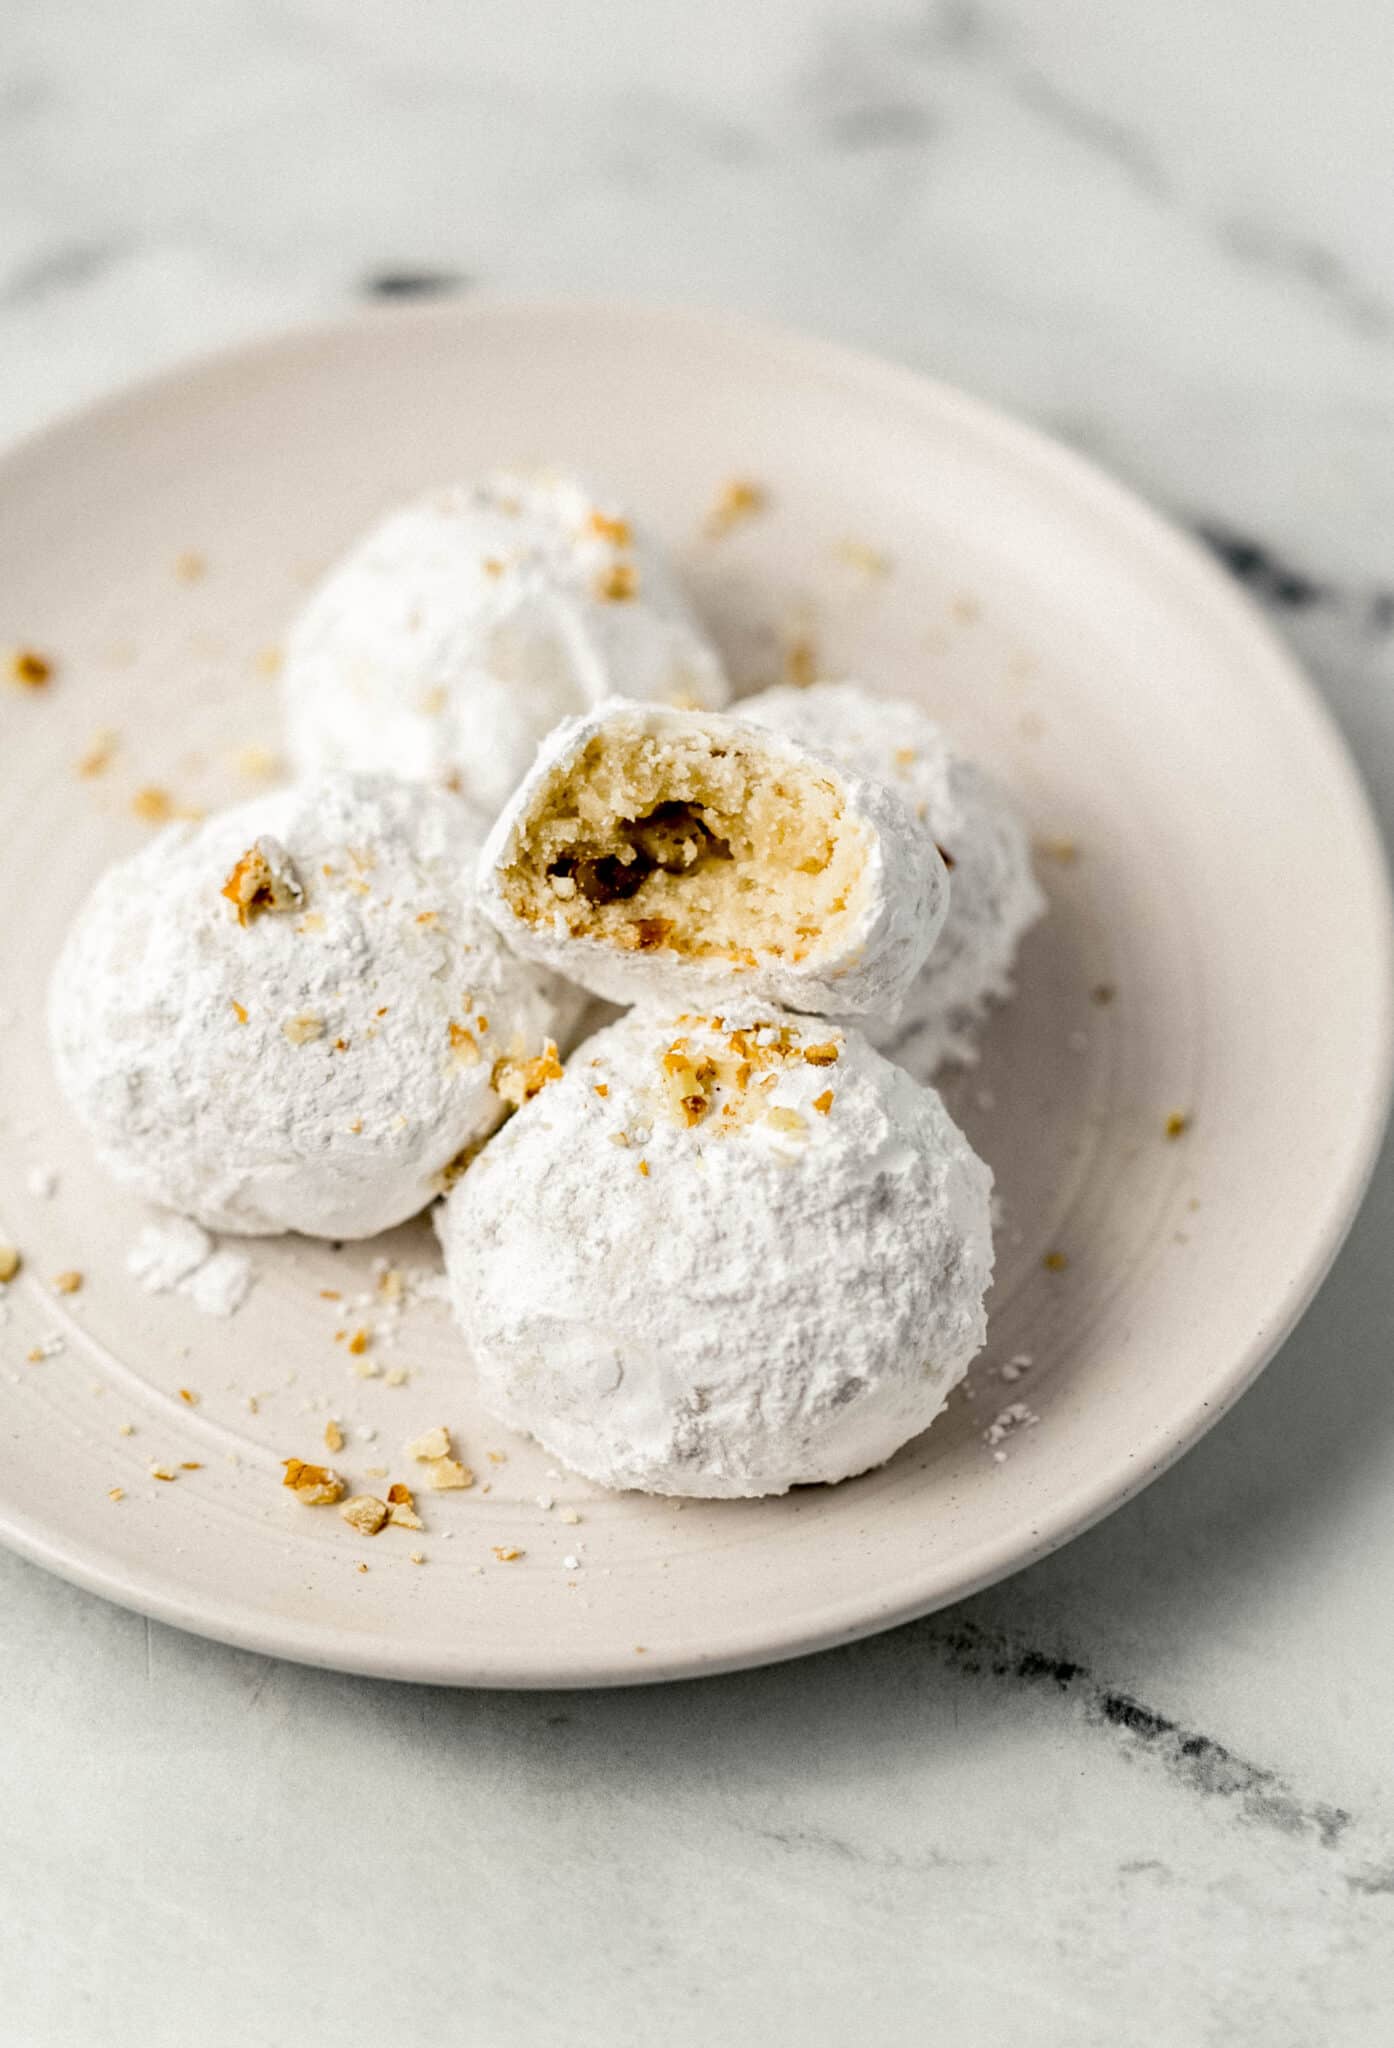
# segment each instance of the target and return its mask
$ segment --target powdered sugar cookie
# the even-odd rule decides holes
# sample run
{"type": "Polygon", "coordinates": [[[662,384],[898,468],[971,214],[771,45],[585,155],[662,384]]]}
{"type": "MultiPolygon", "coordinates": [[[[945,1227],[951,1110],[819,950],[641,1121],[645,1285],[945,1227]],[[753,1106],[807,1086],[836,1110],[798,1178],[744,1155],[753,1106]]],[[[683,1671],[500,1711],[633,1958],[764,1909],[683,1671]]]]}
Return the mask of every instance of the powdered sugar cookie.
{"type": "Polygon", "coordinates": [[[458,1318],[472,1348],[485,1400],[505,1422],[536,1437],[551,1454],[604,1486],[703,1496],[764,1495],[806,1482],[839,1480],[878,1464],[931,1422],[985,1337],[984,1292],[991,1276],[990,1175],[933,1093],[881,1057],[857,1031],[744,1004],[716,1018],[637,1011],[595,1035],[487,1147],[436,1215],[458,1318]]]}
{"type": "Polygon", "coordinates": [[[947,874],[928,830],[893,794],[781,734],[732,717],[613,700],[554,729],[491,833],[480,862],[481,906],[517,950],[611,1000],[696,1005],[746,995],[813,1014],[894,1016],[939,929],[948,903],[947,874]]]}
{"type": "Polygon", "coordinates": [[[314,593],[289,636],[283,668],[283,694],[291,754],[302,774],[344,768],[447,781],[494,813],[524,773],[540,740],[557,721],[614,693],[681,704],[722,705],[730,693],[720,662],[673,578],[661,551],[629,518],[572,478],[500,476],[476,485],[442,489],[391,512],[354,546],[314,593]]]}
{"type": "Polygon", "coordinates": [[[1033,874],[1027,834],[1006,792],[979,766],[959,753],[934,721],[909,702],[877,697],[854,684],[825,682],[806,689],[777,687],[740,703],[740,716],[779,730],[890,786],[925,821],[951,869],[948,912],[941,930],[894,1023],[867,1020],[868,1036],[921,1078],[949,1060],[970,1061],[976,1057],[976,1036],[990,1002],[1009,996],[1016,951],[1025,932],[1045,913],[1045,898],[1033,874]]]}
{"type": "Polygon", "coordinates": [[[50,1031],[59,1079],[111,1175],[147,1197],[219,1230],[258,1234],[292,1230],[344,1239],[368,1235],[410,1217],[439,1191],[452,1160],[489,1134],[519,1091],[517,1073],[557,1036],[570,997],[509,953],[473,906],[471,880],[480,820],[458,797],[385,779],[345,777],[265,794],[198,825],[175,824],[101,878],[70,933],[51,982],[50,1031]]]}

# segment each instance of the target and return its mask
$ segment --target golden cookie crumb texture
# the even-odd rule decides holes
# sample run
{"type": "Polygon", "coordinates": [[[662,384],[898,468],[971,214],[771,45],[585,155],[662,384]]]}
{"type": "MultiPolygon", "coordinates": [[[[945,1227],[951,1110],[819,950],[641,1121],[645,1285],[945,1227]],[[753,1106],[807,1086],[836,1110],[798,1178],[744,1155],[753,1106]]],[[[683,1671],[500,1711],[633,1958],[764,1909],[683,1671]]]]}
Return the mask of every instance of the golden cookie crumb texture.
{"type": "Polygon", "coordinates": [[[631,602],[639,596],[639,576],[637,568],[630,562],[614,562],[598,576],[594,587],[596,596],[603,602],[631,602]]]}
{"type": "Polygon", "coordinates": [[[119,735],[112,729],[102,729],[94,734],[86,751],[77,761],[77,774],[84,779],[92,779],[103,775],[112,762],[119,744],[119,735]]]}
{"type": "Polygon", "coordinates": [[[344,1481],[330,1469],[292,1457],[283,1460],[284,1473],[282,1484],[294,1492],[297,1498],[307,1505],[313,1506],[334,1504],[343,1498],[346,1490],[344,1481]]]}
{"type": "Polygon", "coordinates": [[[234,907],[239,925],[245,927],[264,912],[284,913],[300,910],[304,901],[304,890],[290,857],[280,843],[263,835],[241,856],[219,891],[234,907]]]}
{"type": "Polygon", "coordinates": [[[388,1509],[386,1504],[375,1495],[352,1496],[340,1504],[339,1511],[342,1518],[361,1533],[369,1536],[376,1535],[388,1521],[388,1509]]]}
{"type": "Polygon", "coordinates": [[[750,478],[734,476],[720,487],[706,515],[705,530],[711,538],[721,538],[746,521],[766,510],[768,496],[764,487],[750,478]]]}
{"type": "Polygon", "coordinates": [[[410,1489],[400,1482],[395,1482],[389,1487],[387,1497],[389,1521],[394,1525],[420,1531],[425,1525],[416,1511],[415,1501],[410,1489]]]}
{"type": "Polygon", "coordinates": [[[427,1483],[431,1490],[439,1492],[468,1489],[474,1485],[474,1475],[471,1469],[447,1455],[428,1460],[426,1466],[427,1483]]]}
{"type": "Polygon", "coordinates": [[[139,789],[131,799],[131,808],[136,817],[149,824],[165,824],[174,817],[174,803],[168,792],[160,786],[148,785],[139,789]]]}
{"type": "Polygon", "coordinates": [[[50,658],[29,647],[11,649],[7,663],[9,678],[16,686],[32,690],[40,689],[47,685],[54,673],[54,664],[50,658]]]}
{"type": "Polygon", "coordinates": [[[496,1060],[491,1075],[491,1087],[501,1099],[517,1108],[534,1097],[551,1082],[561,1079],[564,1071],[555,1042],[548,1039],[541,1054],[531,1059],[511,1056],[496,1060]]]}

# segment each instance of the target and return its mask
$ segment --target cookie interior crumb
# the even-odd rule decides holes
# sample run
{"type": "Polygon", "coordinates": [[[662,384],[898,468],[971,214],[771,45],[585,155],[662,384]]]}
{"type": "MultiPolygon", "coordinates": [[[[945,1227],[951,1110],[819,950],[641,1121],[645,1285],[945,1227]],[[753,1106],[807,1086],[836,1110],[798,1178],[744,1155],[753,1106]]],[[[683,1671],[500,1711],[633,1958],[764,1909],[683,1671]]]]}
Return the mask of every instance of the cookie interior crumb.
{"type": "Polygon", "coordinates": [[[753,965],[757,953],[798,962],[815,961],[837,947],[856,908],[869,850],[866,830],[847,815],[836,776],[765,751],[756,739],[691,731],[662,736],[618,727],[595,734],[574,762],[559,767],[543,785],[515,837],[515,850],[501,877],[504,895],[520,919],[632,951],[657,950],[753,965]]]}

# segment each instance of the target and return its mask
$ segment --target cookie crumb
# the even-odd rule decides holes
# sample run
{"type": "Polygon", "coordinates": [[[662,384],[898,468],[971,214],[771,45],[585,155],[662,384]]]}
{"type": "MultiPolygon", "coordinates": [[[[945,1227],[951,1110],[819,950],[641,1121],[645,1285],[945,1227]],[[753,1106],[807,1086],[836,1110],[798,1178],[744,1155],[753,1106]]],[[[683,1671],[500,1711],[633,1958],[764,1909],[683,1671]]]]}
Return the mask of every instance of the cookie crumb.
{"type": "Polygon", "coordinates": [[[758,483],[745,477],[733,477],[721,486],[705,518],[704,527],[709,537],[722,538],[739,525],[765,511],[768,502],[766,490],[758,483]]]}
{"type": "Polygon", "coordinates": [[[542,1053],[531,1059],[504,1057],[495,1062],[490,1079],[490,1086],[500,1098],[518,1108],[552,1082],[563,1077],[564,1071],[555,1041],[547,1040],[542,1053]]]}
{"type": "Polygon", "coordinates": [[[816,645],[810,635],[802,633],[793,635],[786,641],[783,659],[784,682],[795,688],[808,688],[817,680],[819,663],[816,645]]]}
{"type": "Polygon", "coordinates": [[[883,552],[863,542],[848,538],[837,542],[833,553],[844,565],[857,571],[869,580],[880,580],[889,576],[892,566],[891,559],[883,552]]]}
{"type": "Polygon", "coordinates": [[[8,662],[9,679],[17,686],[32,690],[43,688],[51,679],[54,672],[54,665],[51,659],[30,647],[20,647],[11,651],[8,662]]]}
{"type": "Polygon", "coordinates": [[[376,1496],[366,1495],[351,1497],[341,1503],[339,1510],[341,1517],[361,1533],[368,1535],[376,1535],[388,1521],[389,1511],[385,1503],[376,1496]]]}
{"type": "Polygon", "coordinates": [[[282,1484],[293,1491],[304,1504],[312,1506],[334,1504],[342,1499],[346,1490],[344,1481],[332,1470],[291,1457],[283,1460],[284,1474],[282,1484]]]}
{"type": "Polygon", "coordinates": [[[430,1488],[435,1491],[466,1490],[474,1484],[474,1475],[471,1469],[451,1457],[438,1457],[427,1462],[427,1482],[430,1488]]]}
{"type": "Polygon", "coordinates": [[[615,562],[598,577],[594,586],[595,595],[601,600],[607,602],[628,602],[637,597],[639,590],[639,578],[637,568],[630,562],[615,562]]]}
{"type": "Polygon", "coordinates": [[[79,759],[76,765],[76,772],[82,779],[93,779],[105,773],[115,755],[119,742],[118,734],[112,729],[101,729],[93,735],[87,750],[79,759]]]}
{"type": "Polygon", "coordinates": [[[416,1511],[414,1498],[409,1488],[397,1481],[389,1487],[387,1497],[389,1521],[396,1525],[420,1531],[425,1526],[416,1511]]]}

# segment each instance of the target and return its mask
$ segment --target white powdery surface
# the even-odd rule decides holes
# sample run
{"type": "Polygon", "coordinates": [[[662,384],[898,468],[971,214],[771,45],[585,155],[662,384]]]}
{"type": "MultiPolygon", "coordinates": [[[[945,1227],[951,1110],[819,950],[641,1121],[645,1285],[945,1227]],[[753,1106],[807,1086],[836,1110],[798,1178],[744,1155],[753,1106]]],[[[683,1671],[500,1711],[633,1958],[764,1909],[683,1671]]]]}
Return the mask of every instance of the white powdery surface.
{"type": "Polygon", "coordinates": [[[985,1338],[984,1293],[991,1276],[990,1177],[937,1096],[881,1057],[860,1034],[763,1008],[733,1008],[717,1022],[638,1010],[586,1041],[564,1075],[523,1107],[469,1170],[436,1216],[458,1318],[475,1358],[483,1398],[505,1423],[535,1436],[550,1454],[601,1485],[679,1495],[730,1497],[779,1493],[798,1483],[839,1480],[881,1463],[932,1421],[985,1338]],[[681,1091],[707,1091],[697,1122],[688,1123],[681,1091]]]}
{"type": "Polygon", "coordinates": [[[976,1057],[976,1037],[990,1003],[1012,994],[1012,969],[1022,936],[1045,913],[1046,901],[1032,871],[1028,836],[1007,795],[985,771],[956,751],[940,727],[913,704],[874,696],[851,682],[824,682],[805,689],[778,687],[741,702],[739,715],[790,735],[892,788],[927,825],[940,849],[953,859],[947,917],[896,1021],[867,1026],[872,1041],[921,1079],[948,1062],[971,1063],[976,1057]]]}
{"type": "Polygon", "coordinates": [[[314,593],[289,635],[283,672],[283,694],[291,756],[302,774],[336,768],[379,769],[406,777],[451,781],[492,814],[526,770],[536,746],[558,720],[615,693],[638,699],[720,706],[730,691],[718,656],[697,622],[660,550],[630,519],[574,478],[501,476],[476,485],[444,488],[389,513],[356,544],[314,593]]]}
{"type": "Polygon", "coordinates": [[[690,712],[614,699],[555,728],[538,749],[533,765],[494,824],[479,860],[480,906],[516,951],[599,996],[619,1004],[701,1005],[752,999],[826,1017],[894,1019],[942,927],[949,903],[949,877],[924,824],[878,778],[866,777],[822,748],[729,714],[690,712]],[[749,965],[679,953],[661,943],[633,951],[592,936],[571,936],[564,902],[549,924],[531,925],[514,913],[501,884],[535,807],[545,799],[551,777],[576,765],[599,734],[664,742],[706,736],[721,747],[745,746],[760,755],[769,780],[788,769],[821,774],[840,788],[844,825],[866,848],[866,859],[841,933],[803,958],[758,951],[749,965]]]}
{"type": "Polygon", "coordinates": [[[443,1168],[497,1124],[505,1106],[490,1081],[500,1056],[539,1054],[569,1000],[510,953],[473,907],[471,878],[478,850],[478,816],[453,795],[384,779],[343,777],[266,794],[197,826],[174,825],[101,879],[70,933],[51,983],[50,1030],[58,1076],[110,1174],[151,1201],[220,1231],[362,1237],[406,1219],[433,1198],[443,1168]],[[302,894],[295,907],[252,914],[244,926],[221,890],[236,864],[260,840],[288,859],[302,894]]]}
{"type": "Polygon", "coordinates": [[[151,1293],[177,1292],[191,1300],[202,1313],[228,1318],[242,1306],[255,1281],[255,1271],[246,1253],[217,1249],[208,1234],[189,1218],[174,1217],[146,1226],[127,1255],[127,1270],[151,1293]]]}

